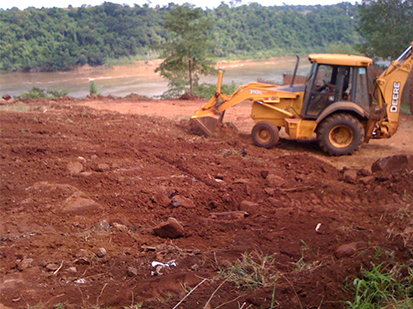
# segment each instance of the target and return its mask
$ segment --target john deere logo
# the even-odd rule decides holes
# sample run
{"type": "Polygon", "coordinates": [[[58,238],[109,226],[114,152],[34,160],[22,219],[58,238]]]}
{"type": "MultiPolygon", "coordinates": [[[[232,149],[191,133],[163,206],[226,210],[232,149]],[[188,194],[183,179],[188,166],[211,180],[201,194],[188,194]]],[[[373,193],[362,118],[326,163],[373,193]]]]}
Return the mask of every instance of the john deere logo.
{"type": "Polygon", "coordinates": [[[399,112],[398,111],[399,102],[400,98],[400,89],[401,83],[399,82],[394,82],[393,87],[393,92],[391,105],[390,110],[390,112],[395,113],[399,112]]]}

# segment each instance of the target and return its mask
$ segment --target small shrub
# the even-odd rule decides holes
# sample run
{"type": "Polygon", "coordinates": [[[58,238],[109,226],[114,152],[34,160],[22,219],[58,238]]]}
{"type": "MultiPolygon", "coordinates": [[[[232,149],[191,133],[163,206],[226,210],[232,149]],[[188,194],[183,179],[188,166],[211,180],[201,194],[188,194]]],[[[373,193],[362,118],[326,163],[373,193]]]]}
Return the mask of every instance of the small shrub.
{"type": "Polygon", "coordinates": [[[90,82],[90,86],[89,91],[91,96],[93,94],[97,95],[99,94],[98,91],[98,89],[94,81],[92,79],[90,82]]]}
{"type": "Polygon", "coordinates": [[[68,95],[68,91],[66,90],[48,90],[43,88],[33,87],[28,92],[22,93],[20,97],[23,99],[27,99],[27,98],[31,99],[44,98],[57,98],[68,95]]]}
{"type": "MultiPolygon", "coordinates": [[[[202,83],[204,84],[199,85],[194,88],[194,94],[205,99],[210,99],[216,92],[216,85],[214,84],[202,83]]],[[[226,94],[230,95],[240,86],[234,82],[230,83],[232,84],[223,84],[221,88],[221,91],[226,94]]]]}

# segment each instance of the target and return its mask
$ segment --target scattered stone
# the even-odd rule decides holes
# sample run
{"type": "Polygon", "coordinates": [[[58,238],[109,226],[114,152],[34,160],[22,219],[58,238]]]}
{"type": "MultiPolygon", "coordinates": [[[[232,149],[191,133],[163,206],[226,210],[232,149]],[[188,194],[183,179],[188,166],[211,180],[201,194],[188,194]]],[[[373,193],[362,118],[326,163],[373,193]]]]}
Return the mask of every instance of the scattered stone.
{"type": "Polygon", "coordinates": [[[106,257],[107,252],[105,248],[99,248],[96,253],[96,255],[100,258],[104,257],[105,255],[106,257]]]}
{"type": "Polygon", "coordinates": [[[83,167],[82,163],[78,162],[69,162],[67,165],[67,170],[68,170],[70,174],[75,175],[73,174],[78,174],[82,172],[84,167],[83,167]]]}
{"type": "Polygon", "coordinates": [[[335,256],[339,259],[346,257],[349,257],[353,255],[357,252],[357,250],[365,246],[364,242],[355,242],[351,243],[342,245],[336,249],[335,254],[335,256]]]}
{"type": "Polygon", "coordinates": [[[46,269],[50,271],[56,271],[59,267],[59,265],[57,264],[51,263],[46,265],[46,269]]]}
{"type": "Polygon", "coordinates": [[[118,169],[119,168],[119,164],[117,163],[112,163],[111,167],[113,168],[111,169],[118,169]]]}
{"type": "Polygon", "coordinates": [[[195,205],[191,199],[184,197],[180,195],[175,195],[172,199],[171,201],[173,206],[177,207],[180,206],[187,208],[194,208],[195,206],[195,205]]]}
{"type": "Polygon", "coordinates": [[[374,188],[373,192],[377,194],[381,192],[382,191],[382,187],[380,186],[378,186],[374,188]]]}
{"type": "Polygon", "coordinates": [[[137,276],[138,274],[138,270],[136,268],[132,267],[128,267],[127,270],[127,275],[131,277],[137,276]]]}
{"type": "Polygon", "coordinates": [[[88,258],[86,257],[82,257],[77,259],[73,262],[76,264],[79,265],[90,265],[90,262],[88,258]]]}
{"type": "Polygon", "coordinates": [[[101,206],[91,199],[87,197],[84,193],[80,192],[75,192],[75,193],[65,200],[62,206],[61,211],[64,213],[80,213],[88,211],[93,211],[100,210],[101,206]]]}
{"type": "Polygon", "coordinates": [[[281,177],[277,175],[271,174],[269,175],[268,175],[266,179],[270,185],[270,186],[279,187],[280,187],[285,184],[285,180],[281,177]]]}
{"type": "Polygon", "coordinates": [[[113,222],[112,225],[114,227],[120,231],[125,232],[129,231],[128,230],[128,227],[122,224],[115,222],[113,222]]]}
{"type": "Polygon", "coordinates": [[[95,160],[99,157],[95,154],[91,156],[92,161],[93,160],[95,160]]]}
{"type": "Polygon", "coordinates": [[[366,185],[370,184],[374,182],[375,178],[374,176],[368,176],[360,178],[360,182],[364,184],[365,185],[366,185]]]}
{"type": "Polygon", "coordinates": [[[220,173],[216,175],[215,178],[215,179],[224,180],[224,175],[220,173]]]}
{"type": "Polygon", "coordinates": [[[266,171],[261,171],[260,174],[263,179],[266,179],[268,177],[269,173],[269,171],[264,170],[266,171]]]}
{"type": "Polygon", "coordinates": [[[241,179],[236,179],[234,182],[234,184],[246,184],[250,183],[250,180],[249,179],[239,178],[241,179]]]}
{"type": "Polygon", "coordinates": [[[110,165],[105,163],[101,163],[97,165],[94,170],[97,172],[104,172],[109,171],[111,167],[110,166],[110,165]]]}
{"type": "Polygon", "coordinates": [[[260,205],[257,203],[245,200],[241,202],[239,210],[246,212],[250,214],[253,214],[257,213],[260,209],[260,205]]]}
{"type": "Polygon", "coordinates": [[[229,212],[224,212],[214,213],[210,213],[210,217],[213,219],[231,219],[235,220],[239,219],[243,219],[249,215],[247,212],[243,211],[231,211],[229,212]]]}
{"type": "Polygon", "coordinates": [[[105,220],[104,220],[100,222],[98,226],[98,229],[105,230],[109,230],[110,228],[110,224],[105,220]]]}
{"type": "Polygon", "coordinates": [[[87,162],[85,158],[81,156],[77,156],[79,157],[77,158],[82,164],[86,164],[86,162],[87,162]]]}
{"type": "Polygon", "coordinates": [[[357,171],[355,170],[349,169],[351,170],[346,170],[344,173],[344,181],[348,183],[355,183],[357,179],[357,171]]]}
{"type": "Polygon", "coordinates": [[[88,177],[92,175],[92,172],[81,172],[79,175],[86,177],[88,177]]]}
{"type": "Polygon", "coordinates": [[[167,221],[160,224],[153,229],[155,235],[159,236],[163,238],[178,238],[184,236],[185,232],[184,228],[182,226],[178,221],[178,220],[172,217],[169,217],[167,221]]]}
{"type": "Polygon", "coordinates": [[[154,203],[159,205],[163,207],[166,207],[170,205],[171,203],[171,201],[165,194],[161,193],[157,193],[151,198],[154,203]]]}
{"type": "Polygon", "coordinates": [[[24,259],[20,262],[18,263],[17,268],[21,271],[22,271],[30,267],[31,267],[32,263],[33,263],[33,259],[31,258],[27,258],[25,259],[24,259]]]}
{"type": "Polygon", "coordinates": [[[360,170],[359,171],[360,175],[365,177],[367,176],[371,176],[372,174],[372,172],[366,169],[362,169],[360,170]]]}
{"type": "Polygon", "coordinates": [[[77,268],[75,267],[69,267],[67,270],[68,272],[75,273],[77,272],[77,268]]]}
{"type": "Polygon", "coordinates": [[[269,188],[265,188],[264,190],[266,194],[270,196],[274,196],[275,194],[275,189],[269,188]]]}
{"type": "Polygon", "coordinates": [[[80,249],[79,251],[74,254],[74,257],[78,258],[83,257],[87,257],[88,255],[88,251],[84,249],[80,249]]]}
{"type": "Polygon", "coordinates": [[[413,169],[413,156],[411,155],[397,155],[393,156],[390,156],[382,158],[376,161],[372,164],[371,169],[373,173],[380,171],[382,171],[390,173],[399,172],[413,169]]]}

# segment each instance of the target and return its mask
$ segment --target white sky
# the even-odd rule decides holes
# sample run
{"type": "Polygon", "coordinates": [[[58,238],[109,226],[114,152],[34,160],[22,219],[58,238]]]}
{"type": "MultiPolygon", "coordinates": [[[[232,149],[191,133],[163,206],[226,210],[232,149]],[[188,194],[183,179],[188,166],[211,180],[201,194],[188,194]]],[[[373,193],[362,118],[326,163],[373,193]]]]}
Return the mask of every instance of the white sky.
{"type": "MultiPolygon", "coordinates": [[[[10,1],[2,0],[0,3],[0,8],[5,9],[16,7],[22,10],[28,7],[34,7],[38,8],[47,7],[58,7],[65,8],[71,5],[74,7],[79,7],[85,4],[94,6],[102,4],[104,0],[43,0],[39,1],[31,0],[18,0],[10,1]]],[[[264,6],[272,6],[276,5],[280,6],[284,3],[288,5],[327,5],[339,3],[346,0],[255,0],[242,0],[241,4],[248,4],[252,2],[256,2],[264,6]]],[[[150,0],[150,5],[152,7],[159,5],[163,6],[169,3],[182,4],[186,2],[192,3],[198,7],[206,7],[213,8],[219,6],[222,0],[150,0]]],[[[122,4],[126,4],[130,6],[137,4],[141,6],[149,2],[146,0],[107,0],[107,2],[122,4]]],[[[346,1],[354,4],[355,0],[346,1]]],[[[223,1],[228,4],[230,0],[223,1]]]]}

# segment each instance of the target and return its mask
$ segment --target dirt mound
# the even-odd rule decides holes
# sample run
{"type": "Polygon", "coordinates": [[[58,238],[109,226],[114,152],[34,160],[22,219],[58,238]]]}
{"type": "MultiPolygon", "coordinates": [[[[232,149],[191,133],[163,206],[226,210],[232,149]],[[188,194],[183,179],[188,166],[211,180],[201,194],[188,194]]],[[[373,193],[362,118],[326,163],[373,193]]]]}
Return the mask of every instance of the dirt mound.
{"type": "Polygon", "coordinates": [[[0,293],[2,305],[15,308],[39,305],[53,307],[60,303],[69,308],[96,306],[118,308],[140,304],[145,308],[171,308],[192,291],[179,308],[201,308],[210,300],[210,307],[233,308],[245,302],[251,308],[270,307],[275,286],[274,298],[279,308],[341,307],[341,301],[354,298],[352,291],[342,289],[346,278],[358,275],[361,268],[381,263],[408,263],[413,258],[412,211],[408,206],[413,195],[413,173],[406,171],[397,174],[347,169],[340,170],[310,155],[275,149],[269,150],[255,147],[241,139],[233,128],[227,126],[226,139],[208,138],[192,134],[175,122],[159,117],[125,115],[48,101],[47,109],[24,113],[4,112],[0,113],[1,145],[0,203],[1,219],[0,293]],[[268,261],[264,272],[267,279],[247,289],[244,281],[233,280],[234,270],[244,265],[256,265],[268,261]],[[179,237],[172,239],[156,236],[154,229],[164,225],[171,216],[179,223],[179,237]]]}

